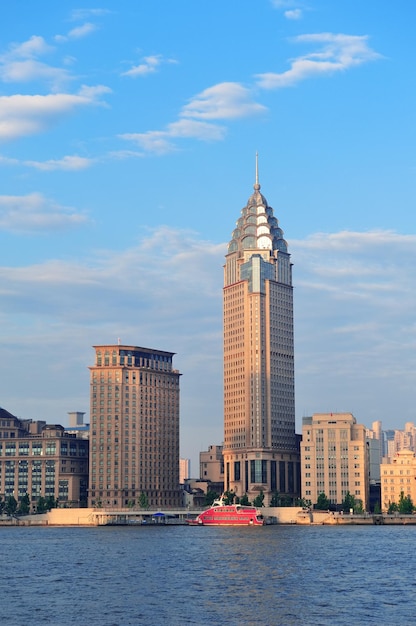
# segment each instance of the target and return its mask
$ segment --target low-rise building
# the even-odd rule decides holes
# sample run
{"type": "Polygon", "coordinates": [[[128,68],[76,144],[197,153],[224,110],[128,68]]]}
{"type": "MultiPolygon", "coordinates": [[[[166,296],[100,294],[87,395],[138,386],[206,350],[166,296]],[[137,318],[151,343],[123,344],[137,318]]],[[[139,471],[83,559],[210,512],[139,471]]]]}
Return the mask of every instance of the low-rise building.
{"type": "Polygon", "coordinates": [[[334,506],[342,504],[348,491],[357,501],[361,501],[364,511],[368,506],[369,480],[369,468],[365,426],[357,424],[354,416],[350,413],[331,413],[327,414],[317,413],[310,417],[303,418],[301,456],[302,497],[313,504],[317,503],[319,495],[323,492],[334,506]]]}
{"type": "Polygon", "coordinates": [[[30,500],[31,508],[35,510],[37,501],[40,497],[57,499],[60,506],[85,506],[87,499],[88,473],[88,441],[66,432],[62,425],[49,425],[43,421],[21,420],[4,409],[0,408],[0,494],[5,499],[12,495],[18,503],[27,494],[30,500]]]}
{"type": "Polygon", "coordinates": [[[404,497],[410,497],[413,503],[416,504],[416,457],[414,451],[405,449],[397,452],[392,458],[384,458],[380,467],[381,473],[381,489],[382,511],[387,512],[391,503],[399,504],[401,492],[404,497]]]}

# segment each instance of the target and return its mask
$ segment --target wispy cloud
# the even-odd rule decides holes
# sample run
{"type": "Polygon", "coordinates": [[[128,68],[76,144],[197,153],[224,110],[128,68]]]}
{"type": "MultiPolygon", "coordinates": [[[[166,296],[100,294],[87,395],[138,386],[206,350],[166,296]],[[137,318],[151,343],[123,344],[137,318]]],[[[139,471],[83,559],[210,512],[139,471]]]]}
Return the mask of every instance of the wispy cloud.
{"type": "Polygon", "coordinates": [[[5,157],[0,155],[0,163],[6,165],[31,167],[43,171],[53,171],[57,170],[70,171],[76,171],[86,169],[92,165],[95,161],[91,159],[74,155],[69,155],[65,156],[60,159],[42,161],[26,160],[21,161],[17,159],[5,157]]]}
{"type": "Polygon", "coordinates": [[[66,93],[42,95],[16,95],[0,97],[0,141],[6,141],[41,132],[64,117],[71,114],[80,107],[91,106],[103,106],[105,102],[100,98],[111,91],[108,87],[102,86],[89,87],[84,85],[76,95],[66,93]]]}
{"type": "MultiPolygon", "coordinates": [[[[225,137],[226,128],[215,124],[203,125],[202,120],[233,120],[266,113],[267,108],[256,100],[260,89],[274,89],[288,87],[314,76],[326,76],[380,58],[380,55],[370,48],[367,36],[359,36],[327,33],[300,35],[293,40],[297,43],[319,44],[318,51],[311,52],[292,61],[290,69],[282,73],[263,73],[256,76],[256,85],[247,86],[234,82],[219,83],[208,88],[191,98],[179,113],[179,121],[168,124],[164,129],[141,132],[123,133],[120,138],[135,142],[146,152],[162,155],[178,149],[177,139],[186,137],[204,141],[219,141],[225,137]]],[[[298,9],[293,9],[292,18],[299,17],[298,9]]],[[[290,5],[286,3],[279,3],[280,7],[290,5]]],[[[147,72],[150,68],[142,69],[147,72]]]]}
{"type": "Polygon", "coordinates": [[[124,139],[133,141],[141,146],[144,150],[158,154],[164,154],[177,149],[174,139],[183,138],[191,138],[203,141],[218,141],[224,138],[226,131],[224,126],[203,121],[204,120],[221,120],[241,118],[261,113],[267,109],[263,106],[253,101],[251,91],[239,84],[226,82],[219,84],[205,90],[193,98],[180,112],[180,119],[168,125],[163,131],[148,131],[144,133],[127,133],[119,136],[124,139]]]}
{"type": "Polygon", "coordinates": [[[292,20],[297,20],[301,19],[303,15],[303,11],[299,8],[295,9],[284,11],[284,15],[287,19],[292,20]]]}
{"type": "Polygon", "coordinates": [[[0,196],[0,229],[15,233],[26,234],[36,232],[46,232],[59,230],[63,230],[79,226],[87,222],[86,216],[73,209],[61,206],[52,200],[39,193],[34,193],[24,196],[12,196],[4,195],[0,196]]]}
{"type": "Polygon", "coordinates": [[[82,21],[89,18],[94,17],[102,17],[114,13],[111,10],[102,8],[94,8],[90,9],[76,9],[71,12],[70,20],[75,21],[82,21]]]}
{"type": "Polygon", "coordinates": [[[80,39],[88,36],[98,30],[98,26],[90,22],[87,22],[83,24],[72,29],[65,35],[56,35],[55,40],[60,43],[71,40],[76,39],[80,39]]]}
{"type": "Polygon", "coordinates": [[[174,64],[178,62],[173,59],[166,59],[161,55],[155,55],[151,56],[147,56],[143,58],[142,63],[134,66],[128,70],[122,73],[123,76],[128,76],[132,77],[145,76],[157,72],[162,64],[174,64]]]}
{"type": "Polygon", "coordinates": [[[326,33],[318,34],[306,34],[297,37],[293,40],[298,43],[311,43],[320,45],[319,50],[299,57],[292,61],[290,70],[280,73],[265,73],[257,75],[258,87],[265,89],[272,89],[288,87],[309,78],[320,76],[330,75],[370,61],[378,59],[382,56],[368,46],[368,36],[362,36],[326,33]]]}

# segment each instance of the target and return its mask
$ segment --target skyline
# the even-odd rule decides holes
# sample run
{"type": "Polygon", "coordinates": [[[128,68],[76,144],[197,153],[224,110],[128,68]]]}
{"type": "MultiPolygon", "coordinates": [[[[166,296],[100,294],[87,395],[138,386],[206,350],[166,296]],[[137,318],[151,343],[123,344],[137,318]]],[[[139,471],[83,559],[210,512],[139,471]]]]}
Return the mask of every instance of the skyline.
{"type": "Polygon", "coordinates": [[[412,27],[416,7],[393,11],[389,2],[319,1],[262,0],[254,5],[249,0],[222,4],[184,2],[179,6],[157,0],[149,6],[127,0],[121,9],[114,0],[89,2],[89,9],[43,1],[43,12],[26,0],[3,10],[0,55],[0,196],[1,388],[0,405],[18,417],[67,424],[68,411],[89,411],[89,369],[94,359],[93,345],[122,343],[175,352],[175,365],[181,373],[181,456],[191,458],[194,475],[199,452],[223,440],[222,331],[222,288],[224,256],[239,212],[252,192],[255,181],[255,153],[259,152],[259,183],[283,230],[293,264],[297,433],[303,416],[318,412],[352,412],[360,424],[382,419],[383,428],[399,428],[414,419],[416,239],[414,134],[415,130],[414,50],[412,27]]]}

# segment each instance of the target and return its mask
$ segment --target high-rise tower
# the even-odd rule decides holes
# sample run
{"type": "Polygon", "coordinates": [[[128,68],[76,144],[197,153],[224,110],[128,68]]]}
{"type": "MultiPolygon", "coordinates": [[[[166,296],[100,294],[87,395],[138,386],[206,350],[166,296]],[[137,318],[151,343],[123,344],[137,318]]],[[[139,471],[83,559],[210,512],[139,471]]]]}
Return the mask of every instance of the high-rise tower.
{"type": "Polygon", "coordinates": [[[103,345],[95,347],[96,357],[94,366],[90,367],[91,377],[90,474],[89,505],[93,506],[99,504],[112,507],[124,507],[130,504],[138,504],[145,495],[148,505],[162,507],[180,505],[179,473],[179,372],[173,368],[173,353],[128,345],[103,345]]]}
{"type": "Polygon", "coordinates": [[[299,459],[295,431],[294,349],[292,267],[286,241],[271,208],[260,191],[256,156],[256,180],[253,193],[242,210],[229,244],[224,271],[223,303],[224,307],[224,437],[225,489],[235,491],[240,497],[246,493],[251,499],[263,491],[267,505],[275,493],[295,498],[299,493],[300,478],[299,459]]]}

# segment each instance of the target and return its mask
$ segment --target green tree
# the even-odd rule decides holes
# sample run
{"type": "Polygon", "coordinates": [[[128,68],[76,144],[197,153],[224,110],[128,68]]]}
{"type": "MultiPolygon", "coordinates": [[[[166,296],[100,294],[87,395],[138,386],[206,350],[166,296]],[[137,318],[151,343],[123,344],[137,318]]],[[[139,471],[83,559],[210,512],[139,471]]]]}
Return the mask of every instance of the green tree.
{"type": "Polygon", "coordinates": [[[6,504],[4,500],[3,501],[1,497],[0,498],[0,515],[2,515],[5,507],[5,503],[6,504]]]}
{"type": "Polygon", "coordinates": [[[327,496],[323,492],[319,494],[317,502],[315,506],[316,510],[328,510],[330,506],[330,502],[327,496]]]}
{"type": "Polygon", "coordinates": [[[26,493],[22,498],[19,504],[18,511],[19,514],[23,515],[27,515],[30,511],[30,498],[28,494],[26,493]]]}
{"type": "Polygon", "coordinates": [[[53,497],[55,496],[48,496],[45,500],[45,506],[47,511],[51,510],[53,508],[57,508],[57,505],[58,501],[53,497]]]}
{"type": "Polygon", "coordinates": [[[208,490],[205,497],[204,505],[208,507],[212,505],[214,501],[214,500],[218,499],[218,495],[215,491],[211,490],[208,490]]]}
{"type": "Polygon", "coordinates": [[[231,505],[234,503],[235,493],[232,491],[225,491],[223,495],[225,504],[227,505],[231,505]]]}
{"type": "Polygon", "coordinates": [[[296,507],[309,508],[311,507],[311,501],[304,498],[297,498],[294,504],[296,507]]]}
{"type": "Polygon", "coordinates": [[[258,496],[255,497],[253,501],[253,505],[257,508],[260,508],[264,506],[264,495],[263,490],[261,490],[258,496]]]}
{"type": "Polygon", "coordinates": [[[403,492],[401,492],[400,495],[398,506],[398,512],[402,514],[409,514],[413,513],[414,510],[414,506],[412,501],[409,495],[405,497],[403,492]]]}
{"type": "Polygon", "coordinates": [[[37,513],[44,513],[48,511],[47,503],[45,498],[43,496],[39,496],[38,500],[37,501],[36,509],[37,513]]]}
{"type": "Polygon", "coordinates": [[[13,515],[16,511],[18,504],[14,496],[13,495],[9,495],[6,500],[5,503],[4,512],[8,514],[9,515],[13,515]]]}
{"type": "Polygon", "coordinates": [[[147,509],[149,508],[149,503],[147,495],[143,492],[142,491],[139,497],[138,503],[140,507],[140,508],[147,509]]]}
{"type": "Polygon", "coordinates": [[[379,515],[377,514],[381,514],[381,510],[380,503],[377,501],[374,506],[374,514],[379,515]]]}
{"type": "Polygon", "coordinates": [[[363,514],[364,512],[363,503],[361,499],[355,499],[354,513],[359,514],[363,514]]]}
{"type": "Polygon", "coordinates": [[[273,507],[278,507],[280,504],[279,492],[275,491],[272,496],[270,503],[270,506],[273,507]]]}
{"type": "Polygon", "coordinates": [[[349,513],[352,508],[353,511],[356,504],[355,498],[348,490],[345,495],[344,499],[342,503],[342,509],[344,513],[349,513]]]}
{"type": "Polygon", "coordinates": [[[239,503],[244,506],[250,506],[251,504],[248,498],[247,494],[243,494],[245,495],[241,496],[240,501],[239,503]]]}
{"type": "Polygon", "coordinates": [[[396,502],[389,502],[388,513],[389,514],[390,514],[394,513],[398,511],[398,506],[396,502]]]}

